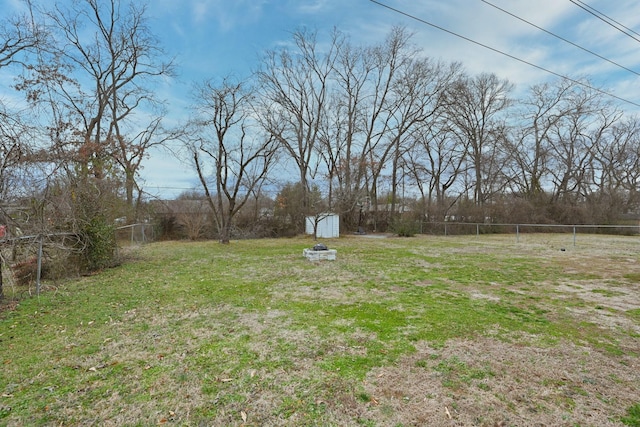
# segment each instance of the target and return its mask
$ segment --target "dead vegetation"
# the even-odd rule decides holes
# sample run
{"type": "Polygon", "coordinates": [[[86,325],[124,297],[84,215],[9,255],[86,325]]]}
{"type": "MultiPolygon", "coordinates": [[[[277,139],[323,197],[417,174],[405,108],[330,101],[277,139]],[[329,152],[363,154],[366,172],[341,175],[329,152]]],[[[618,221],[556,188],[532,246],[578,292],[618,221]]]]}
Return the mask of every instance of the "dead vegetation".
{"type": "Polygon", "coordinates": [[[625,408],[640,400],[640,367],[636,356],[613,358],[609,355],[564,342],[550,348],[542,348],[483,337],[472,340],[452,340],[440,349],[435,349],[423,343],[415,354],[403,358],[394,366],[374,369],[366,378],[365,389],[371,397],[363,416],[379,421],[379,425],[480,426],[504,425],[509,426],[621,426],[611,411],[611,401],[625,408]]]}

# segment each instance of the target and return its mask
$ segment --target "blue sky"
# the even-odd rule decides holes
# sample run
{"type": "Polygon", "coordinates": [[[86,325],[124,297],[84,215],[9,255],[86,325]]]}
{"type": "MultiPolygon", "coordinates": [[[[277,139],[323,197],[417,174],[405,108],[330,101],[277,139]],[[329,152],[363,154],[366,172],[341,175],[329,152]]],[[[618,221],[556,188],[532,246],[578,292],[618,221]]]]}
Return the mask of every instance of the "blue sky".
{"type": "MultiPolygon", "coordinates": [[[[183,72],[182,77],[185,82],[196,77],[209,77],[230,74],[244,75],[257,66],[260,52],[290,43],[290,33],[303,25],[325,35],[334,26],[349,34],[354,42],[379,43],[393,25],[405,25],[415,33],[414,41],[429,56],[461,62],[472,72],[490,71],[503,75],[519,85],[546,78],[545,73],[384,8],[368,0],[157,0],[150,3],[150,12],[158,34],[169,52],[176,54],[183,72]]],[[[638,83],[634,75],[624,71],[618,73],[616,67],[560,41],[502,12],[480,0],[380,0],[385,4],[488,45],[560,73],[576,76],[587,74],[616,88],[620,78],[631,79],[627,84],[638,83]]],[[[630,68],[640,69],[639,43],[598,20],[567,0],[489,0],[493,4],[630,68]]],[[[640,3],[635,0],[587,0],[588,4],[640,33],[640,3]]]]}
{"type": "MultiPolygon", "coordinates": [[[[515,83],[518,90],[554,77],[542,71],[479,46],[365,0],[151,0],[148,4],[151,29],[160,39],[166,52],[176,57],[180,75],[166,83],[159,95],[166,100],[170,113],[169,119],[176,123],[186,120],[192,85],[209,78],[220,78],[227,75],[246,76],[259,65],[260,55],[266,50],[290,44],[292,32],[301,27],[317,30],[322,38],[334,27],[349,35],[354,43],[372,44],[381,42],[393,25],[404,25],[414,33],[413,41],[428,56],[444,60],[461,62],[469,73],[492,72],[515,83]]],[[[575,78],[587,76],[613,94],[640,104],[640,77],[573,47],[479,0],[380,0],[380,2],[434,24],[558,73],[575,78]]],[[[600,21],[568,0],[487,0],[488,2],[640,73],[640,43],[600,21]]],[[[143,171],[144,187],[153,194],[174,194],[179,191],[165,188],[194,188],[198,185],[193,172],[168,156],[156,152],[143,171]]],[[[583,0],[587,4],[632,29],[640,32],[640,3],[636,0],[583,0]]],[[[20,0],[0,0],[0,10],[11,11],[19,7],[20,0]]],[[[636,111],[637,107],[621,103],[622,108],[636,111]]]]}

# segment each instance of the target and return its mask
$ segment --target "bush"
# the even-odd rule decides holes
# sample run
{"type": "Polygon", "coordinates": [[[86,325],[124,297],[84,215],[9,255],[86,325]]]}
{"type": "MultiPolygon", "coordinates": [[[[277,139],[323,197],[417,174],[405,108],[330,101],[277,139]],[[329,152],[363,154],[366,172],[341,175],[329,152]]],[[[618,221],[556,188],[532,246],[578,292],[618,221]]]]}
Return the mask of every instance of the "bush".
{"type": "Polygon", "coordinates": [[[93,271],[104,268],[115,266],[117,263],[116,257],[117,249],[115,234],[115,227],[109,223],[102,217],[94,217],[85,227],[82,231],[85,246],[83,252],[85,256],[86,267],[89,271],[93,271]]]}
{"type": "Polygon", "coordinates": [[[400,237],[412,237],[419,232],[418,224],[414,221],[402,219],[398,219],[393,221],[390,228],[392,232],[396,234],[400,237]]]}
{"type": "Polygon", "coordinates": [[[10,267],[13,273],[14,278],[16,285],[27,285],[35,281],[37,274],[37,257],[31,257],[23,261],[12,264],[10,267]]]}

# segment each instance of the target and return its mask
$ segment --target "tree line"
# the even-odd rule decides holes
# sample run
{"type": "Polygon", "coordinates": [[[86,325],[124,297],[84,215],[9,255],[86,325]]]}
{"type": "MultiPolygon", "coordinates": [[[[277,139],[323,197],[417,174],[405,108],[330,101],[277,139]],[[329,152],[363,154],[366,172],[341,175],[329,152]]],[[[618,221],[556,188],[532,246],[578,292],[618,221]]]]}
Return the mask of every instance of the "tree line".
{"type": "MultiPolygon", "coordinates": [[[[296,224],[302,224],[301,217],[330,211],[340,213],[347,230],[357,230],[364,212],[366,227],[383,230],[404,219],[423,221],[446,221],[596,224],[612,224],[637,215],[640,200],[637,193],[640,153],[638,116],[625,112],[588,80],[555,80],[532,85],[516,98],[514,84],[492,73],[469,74],[460,63],[447,63],[429,58],[410,41],[412,36],[405,28],[395,27],[383,42],[370,46],[355,46],[346,35],[336,30],[320,44],[317,33],[301,30],[294,33],[292,47],[265,52],[257,72],[242,84],[252,95],[242,98],[251,104],[245,117],[236,116],[243,135],[247,125],[253,126],[259,143],[254,147],[275,165],[284,160],[293,165],[297,192],[286,186],[276,198],[275,212],[286,210],[296,224]]],[[[193,146],[195,153],[223,149],[209,163],[219,171],[244,170],[238,161],[236,168],[228,168],[229,142],[241,153],[247,153],[237,139],[218,131],[231,128],[217,108],[203,108],[202,113],[216,129],[205,145],[193,146]]],[[[238,98],[228,95],[241,85],[224,80],[217,87],[206,86],[201,99],[213,98],[227,106],[238,98]]],[[[256,182],[265,183],[273,174],[265,173],[256,181],[248,180],[243,194],[248,195],[256,182]]],[[[218,175],[216,196],[225,193],[225,180],[218,175]]],[[[233,197],[220,199],[219,207],[228,206],[233,197]]]]}
{"type": "MultiPolygon", "coordinates": [[[[543,81],[517,93],[513,84],[495,74],[466,71],[462,64],[435,60],[415,45],[407,28],[394,27],[381,42],[361,46],[337,29],[327,34],[302,29],[294,32],[289,46],[263,52],[252,75],[240,78],[217,76],[194,84],[188,123],[179,128],[166,126],[167,104],[155,94],[164,78],[177,78],[177,65],[149,28],[147,8],[139,2],[78,0],[66,6],[25,1],[25,15],[5,18],[0,26],[0,70],[14,73],[12,85],[19,103],[0,98],[0,222],[10,227],[77,232],[93,242],[109,230],[117,217],[131,223],[146,219],[153,207],[140,181],[140,171],[151,150],[170,143],[182,146],[180,161],[196,173],[199,183],[195,192],[186,193],[178,199],[194,201],[185,210],[195,207],[206,223],[214,236],[227,243],[236,229],[258,229],[261,236],[303,231],[305,217],[339,212],[344,230],[368,229],[385,230],[404,220],[547,223],[614,223],[639,213],[638,181],[640,153],[638,116],[624,112],[586,79],[543,81]]],[[[94,268],[110,261],[101,259],[104,247],[86,259],[94,268]]]]}

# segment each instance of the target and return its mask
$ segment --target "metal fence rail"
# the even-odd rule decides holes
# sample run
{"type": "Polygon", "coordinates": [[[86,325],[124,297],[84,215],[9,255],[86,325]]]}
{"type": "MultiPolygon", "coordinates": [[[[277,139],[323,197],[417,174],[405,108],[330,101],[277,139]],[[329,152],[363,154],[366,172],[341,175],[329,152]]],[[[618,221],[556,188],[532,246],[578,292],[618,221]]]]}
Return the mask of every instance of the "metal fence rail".
{"type": "Polygon", "coordinates": [[[131,244],[139,243],[143,244],[155,240],[155,230],[152,224],[144,223],[139,223],[135,224],[121,226],[116,228],[117,237],[121,238],[125,237],[130,240],[131,244]]]}
{"type": "Polygon", "coordinates": [[[422,234],[461,235],[467,235],[474,234],[478,236],[482,234],[514,234],[516,242],[520,242],[520,236],[526,232],[535,233],[570,233],[572,236],[573,244],[575,247],[577,240],[577,235],[581,232],[585,234],[635,235],[640,235],[640,224],[636,225],[615,225],[593,224],[550,224],[486,223],[444,222],[431,222],[427,223],[422,223],[420,229],[422,234]]]}
{"type": "MultiPolygon", "coordinates": [[[[35,283],[35,291],[38,296],[41,291],[41,285],[44,251],[44,247],[50,244],[54,244],[59,248],[63,248],[70,251],[78,250],[78,243],[81,240],[77,234],[73,233],[42,233],[32,235],[9,237],[4,233],[0,239],[0,292],[2,292],[3,282],[2,276],[3,272],[3,265],[8,266],[7,258],[15,258],[15,250],[13,250],[14,256],[5,257],[3,253],[3,249],[14,248],[19,245],[23,247],[30,247],[29,251],[32,255],[31,260],[35,256],[36,260],[35,283]],[[74,241],[69,242],[70,239],[74,241]]],[[[132,244],[143,244],[155,240],[153,225],[141,223],[117,227],[115,233],[123,233],[132,244]]]]}
{"type": "MultiPolygon", "coordinates": [[[[36,258],[36,295],[40,295],[41,285],[43,250],[45,240],[50,241],[57,239],[62,238],[62,246],[66,246],[63,240],[70,238],[78,238],[77,234],[73,233],[50,233],[46,234],[39,234],[6,238],[6,236],[0,240],[0,274],[2,274],[2,264],[6,264],[5,258],[2,254],[2,247],[13,247],[18,244],[37,245],[36,258]]],[[[0,292],[2,289],[2,279],[0,276],[0,292]]]]}

